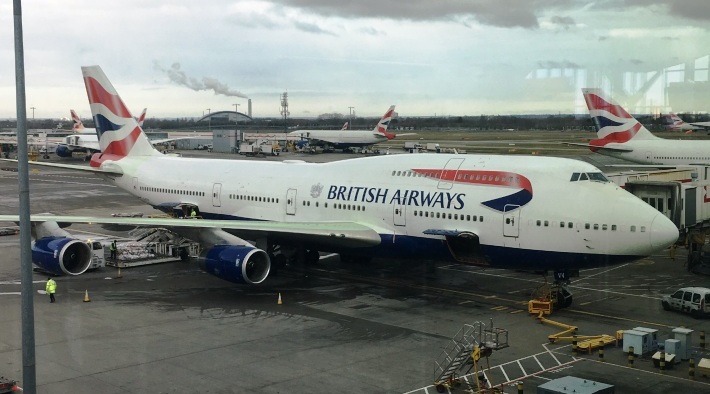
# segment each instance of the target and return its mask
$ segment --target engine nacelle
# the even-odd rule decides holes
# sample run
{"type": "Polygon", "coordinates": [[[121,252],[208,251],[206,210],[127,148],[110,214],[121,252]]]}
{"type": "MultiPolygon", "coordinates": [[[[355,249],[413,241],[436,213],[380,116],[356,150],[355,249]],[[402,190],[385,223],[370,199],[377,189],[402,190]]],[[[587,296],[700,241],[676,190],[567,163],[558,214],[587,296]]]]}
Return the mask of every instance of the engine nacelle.
{"type": "Polygon", "coordinates": [[[237,283],[257,284],[263,282],[267,277],[270,271],[270,260],[268,254],[263,250],[248,246],[228,245],[217,245],[207,251],[200,261],[200,265],[203,270],[222,279],[232,282],[237,283]]]}
{"type": "Polygon", "coordinates": [[[85,272],[90,266],[92,257],[92,251],[90,245],[82,241],[76,239],[65,237],[45,237],[37,240],[32,244],[32,262],[42,269],[53,274],[60,275],[79,275],[85,272]]]}
{"type": "Polygon", "coordinates": [[[72,157],[73,150],[68,147],[65,145],[57,145],[55,152],[57,156],[65,158],[72,157]]]}

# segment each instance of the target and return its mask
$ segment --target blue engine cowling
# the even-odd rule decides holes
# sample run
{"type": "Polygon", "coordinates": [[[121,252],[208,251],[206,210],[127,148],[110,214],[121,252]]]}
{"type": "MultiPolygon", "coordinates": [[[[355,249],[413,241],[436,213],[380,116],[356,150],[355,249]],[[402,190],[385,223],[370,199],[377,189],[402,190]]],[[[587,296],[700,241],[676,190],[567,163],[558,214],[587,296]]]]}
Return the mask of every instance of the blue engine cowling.
{"type": "Polygon", "coordinates": [[[32,262],[45,271],[58,275],[79,275],[85,272],[90,266],[92,257],[92,251],[90,245],[82,241],[76,239],[65,237],[45,237],[35,241],[32,245],[32,262]]]}
{"type": "Polygon", "coordinates": [[[200,261],[200,265],[203,270],[222,279],[232,282],[237,283],[257,284],[263,282],[269,274],[270,268],[270,260],[268,254],[263,250],[247,246],[223,245],[217,245],[206,252],[200,261]]]}
{"type": "Polygon", "coordinates": [[[65,145],[57,145],[55,152],[57,156],[66,158],[68,157],[72,157],[73,150],[68,147],[65,145]]]}

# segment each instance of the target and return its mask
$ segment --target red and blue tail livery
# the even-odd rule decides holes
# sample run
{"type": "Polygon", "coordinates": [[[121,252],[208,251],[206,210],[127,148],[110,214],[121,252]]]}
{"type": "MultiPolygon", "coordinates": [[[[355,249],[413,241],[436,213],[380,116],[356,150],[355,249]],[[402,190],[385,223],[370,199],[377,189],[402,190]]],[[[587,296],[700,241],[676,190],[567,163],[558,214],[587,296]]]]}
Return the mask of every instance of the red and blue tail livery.
{"type": "Polygon", "coordinates": [[[131,114],[99,66],[90,66],[82,67],[82,71],[89,101],[96,126],[96,130],[99,140],[99,145],[102,153],[92,156],[91,165],[97,167],[106,160],[119,160],[129,155],[142,156],[151,156],[159,154],[150,143],[136,120],[131,114]]]}

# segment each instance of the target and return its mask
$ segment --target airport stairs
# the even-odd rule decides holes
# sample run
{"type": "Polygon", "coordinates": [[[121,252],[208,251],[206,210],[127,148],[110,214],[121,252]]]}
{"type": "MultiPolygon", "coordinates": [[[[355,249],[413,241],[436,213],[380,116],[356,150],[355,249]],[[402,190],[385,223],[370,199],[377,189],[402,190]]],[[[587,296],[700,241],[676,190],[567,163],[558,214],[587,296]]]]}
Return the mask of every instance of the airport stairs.
{"type": "Polygon", "coordinates": [[[456,376],[467,366],[470,366],[477,361],[474,356],[480,349],[497,350],[508,347],[508,331],[503,329],[494,327],[491,319],[489,326],[481,322],[476,322],[472,324],[465,324],[456,334],[442,351],[436,362],[434,383],[438,387],[451,387],[461,383],[456,376]]]}

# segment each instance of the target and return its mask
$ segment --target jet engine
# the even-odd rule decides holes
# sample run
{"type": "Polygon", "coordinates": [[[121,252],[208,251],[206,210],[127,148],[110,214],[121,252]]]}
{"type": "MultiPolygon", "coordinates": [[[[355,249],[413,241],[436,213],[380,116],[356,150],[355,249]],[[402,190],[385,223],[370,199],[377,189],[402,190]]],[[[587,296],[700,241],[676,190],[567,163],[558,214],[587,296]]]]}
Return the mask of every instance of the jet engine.
{"type": "Polygon", "coordinates": [[[203,270],[222,279],[232,282],[237,283],[257,284],[263,282],[269,274],[271,264],[268,254],[263,250],[249,246],[235,245],[216,245],[207,251],[200,260],[200,265],[203,270]]]}
{"type": "Polygon", "coordinates": [[[90,245],[82,241],[76,239],[65,237],[46,237],[36,240],[32,245],[32,262],[45,271],[58,275],[79,275],[85,272],[89,267],[91,262],[92,254],[90,245]]]}
{"type": "Polygon", "coordinates": [[[64,145],[57,145],[55,152],[57,156],[65,158],[72,157],[72,154],[73,150],[68,147],[64,145]]]}

